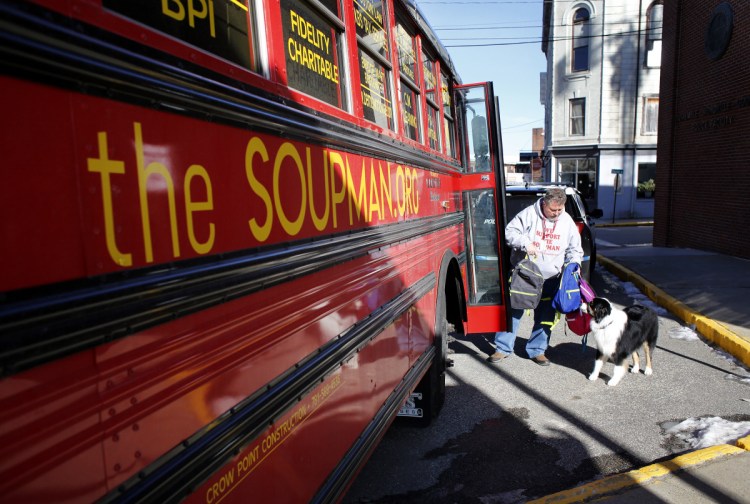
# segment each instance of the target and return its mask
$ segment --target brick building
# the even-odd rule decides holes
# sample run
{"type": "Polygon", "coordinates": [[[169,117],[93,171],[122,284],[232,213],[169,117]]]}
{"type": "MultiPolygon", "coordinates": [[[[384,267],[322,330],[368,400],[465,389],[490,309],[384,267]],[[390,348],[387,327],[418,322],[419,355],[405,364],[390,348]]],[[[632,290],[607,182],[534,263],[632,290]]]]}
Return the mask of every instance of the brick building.
{"type": "Polygon", "coordinates": [[[655,246],[686,247],[714,251],[750,259],[750,88],[750,2],[743,0],[681,0],[664,2],[664,15],[656,183],[654,242],[655,246]]]}

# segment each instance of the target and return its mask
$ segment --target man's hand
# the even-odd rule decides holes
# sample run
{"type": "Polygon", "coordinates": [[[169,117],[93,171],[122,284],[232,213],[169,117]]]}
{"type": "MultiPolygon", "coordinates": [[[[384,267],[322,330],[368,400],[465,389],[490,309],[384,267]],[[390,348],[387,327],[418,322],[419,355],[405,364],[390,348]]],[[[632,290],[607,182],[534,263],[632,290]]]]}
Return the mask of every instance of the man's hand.
{"type": "Polygon", "coordinates": [[[529,243],[526,247],[527,254],[532,257],[536,257],[538,250],[534,243],[529,243]]]}

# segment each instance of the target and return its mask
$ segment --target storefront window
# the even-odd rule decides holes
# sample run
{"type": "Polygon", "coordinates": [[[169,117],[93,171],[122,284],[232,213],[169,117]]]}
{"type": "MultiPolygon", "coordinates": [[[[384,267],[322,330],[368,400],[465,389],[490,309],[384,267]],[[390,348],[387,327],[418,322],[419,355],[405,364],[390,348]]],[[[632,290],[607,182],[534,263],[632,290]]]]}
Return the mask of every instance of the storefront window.
{"type": "Polygon", "coordinates": [[[650,199],[654,198],[655,192],[656,164],[654,163],[639,163],[638,170],[637,199],[650,199]]]}
{"type": "Polygon", "coordinates": [[[575,187],[580,191],[583,198],[591,208],[595,206],[596,190],[596,158],[572,158],[570,159],[559,159],[559,181],[568,185],[575,187]]]}

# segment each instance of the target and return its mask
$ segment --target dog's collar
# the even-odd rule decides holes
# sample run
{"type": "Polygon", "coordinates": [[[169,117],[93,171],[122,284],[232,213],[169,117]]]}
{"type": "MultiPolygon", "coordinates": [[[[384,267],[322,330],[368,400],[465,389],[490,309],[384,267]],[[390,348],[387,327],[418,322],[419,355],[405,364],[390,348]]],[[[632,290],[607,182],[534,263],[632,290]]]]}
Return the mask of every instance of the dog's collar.
{"type": "Polygon", "coordinates": [[[610,319],[607,323],[603,325],[599,324],[599,328],[602,329],[606,328],[607,327],[613,323],[614,321],[610,315],[610,319]]]}

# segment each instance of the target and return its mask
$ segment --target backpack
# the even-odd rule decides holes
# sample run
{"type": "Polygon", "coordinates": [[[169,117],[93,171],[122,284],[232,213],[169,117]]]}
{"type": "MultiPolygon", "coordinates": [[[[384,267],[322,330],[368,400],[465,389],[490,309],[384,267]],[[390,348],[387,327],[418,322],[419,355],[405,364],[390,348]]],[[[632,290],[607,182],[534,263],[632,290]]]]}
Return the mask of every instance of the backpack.
{"type": "Polygon", "coordinates": [[[512,271],[509,288],[511,309],[534,309],[539,303],[541,296],[544,279],[538,266],[527,256],[518,263],[512,271]]]}
{"type": "Polygon", "coordinates": [[[596,296],[595,292],[589,283],[584,279],[580,277],[580,271],[576,275],[579,285],[581,296],[582,302],[587,303],[591,302],[596,296]]]}
{"type": "Polygon", "coordinates": [[[587,335],[590,331],[590,323],[592,318],[590,314],[581,308],[578,309],[565,315],[565,320],[568,328],[574,333],[580,336],[587,335]]]}
{"type": "Polygon", "coordinates": [[[557,311],[564,314],[572,312],[580,308],[582,301],[579,283],[578,276],[579,265],[575,263],[569,263],[563,270],[559,287],[557,292],[552,299],[552,307],[557,311]]]}

